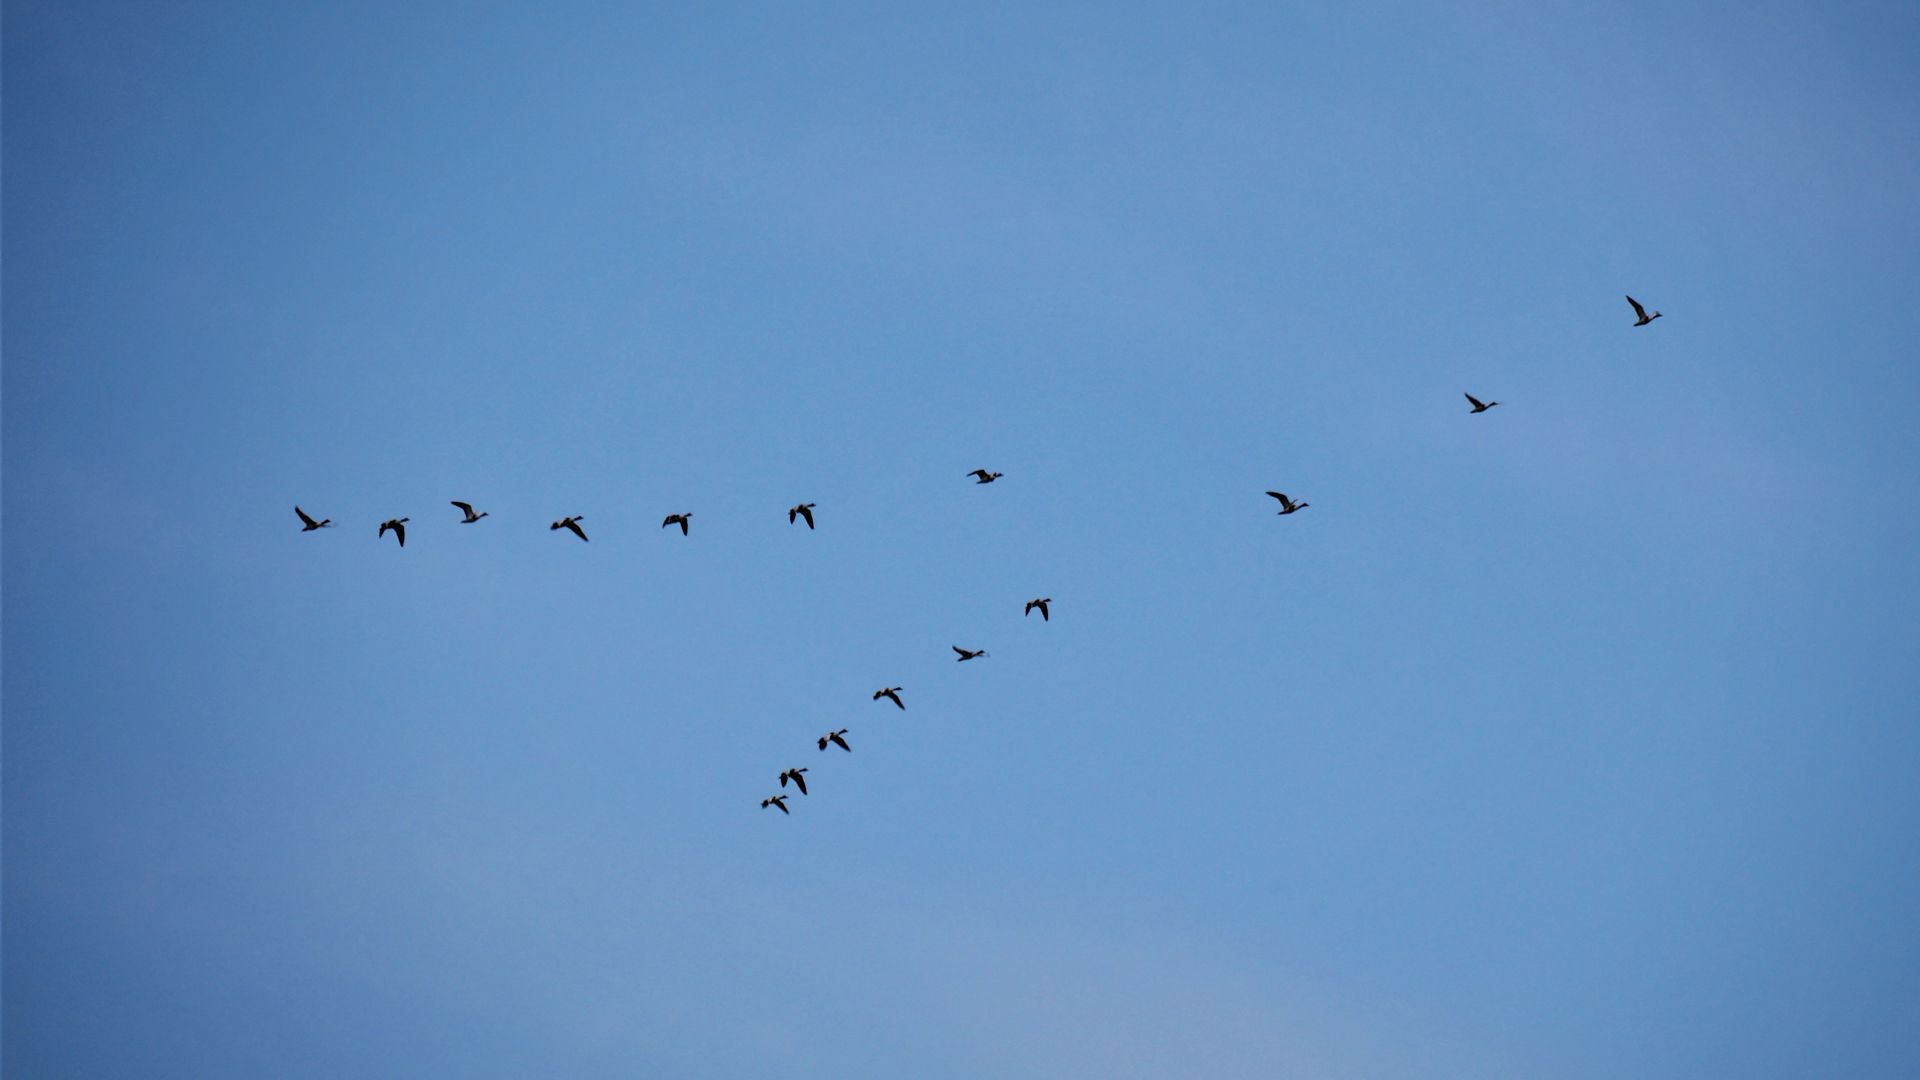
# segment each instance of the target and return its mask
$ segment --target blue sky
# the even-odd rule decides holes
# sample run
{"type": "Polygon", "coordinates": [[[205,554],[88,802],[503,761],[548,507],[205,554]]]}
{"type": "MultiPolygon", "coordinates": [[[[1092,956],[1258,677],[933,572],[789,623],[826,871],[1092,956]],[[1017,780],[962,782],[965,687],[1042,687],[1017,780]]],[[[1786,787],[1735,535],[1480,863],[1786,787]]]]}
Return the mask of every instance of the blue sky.
{"type": "Polygon", "coordinates": [[[1915,571],[1918,13],[1899,4],[1090,6],[10,4],[5,13],[4,1067],[16,1077],[711,1076],[1896,1077],[1920,1070],[1915,571]],[[814,789],[787,818],[758,807],[780,770],[806,764],[814,789]],[[814,737],[845,726],[855,752],[819,754],[814,737]],[[1667,314],[1634,330],[1624,292],[1667,314]],[[817,532],[786,523],[797,501],[818,504],[817,532]],[[294,503],[340,526],[302,535],[294,503]],[[1269,487],[1313,504],[1276,518],[1269,487]],[[374,530],[410,515],[404,551],[374,530]],[[579,513],[592,543],[546,528],[579,513]],[[451,498],[492,512],[462,527],[451,498]],[[907,712],[868,697],[901,684],[907,712]],[[1462,391],[1504,404],[1469,417],[1462,391]]]}

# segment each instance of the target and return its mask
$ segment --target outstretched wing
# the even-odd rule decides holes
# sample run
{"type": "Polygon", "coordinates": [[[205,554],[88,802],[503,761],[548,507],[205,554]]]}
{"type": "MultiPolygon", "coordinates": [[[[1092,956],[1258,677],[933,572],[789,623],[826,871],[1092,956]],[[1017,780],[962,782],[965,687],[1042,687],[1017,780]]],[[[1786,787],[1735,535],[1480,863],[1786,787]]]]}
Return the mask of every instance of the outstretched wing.
{"type": "Polygon", "coordinates": [[[798,770],[792,774],[794,782],[802,795],[808,794],[806,783],[798,770]]]}
{"type": "Polygon", "coordinates": [[[1632,307],[1639,319],[1646,319],[1646,311],[1640,303],[1629,295],[1625,297],[1627,301],[1632,307]]]}
{"type": "Polygon", "coordinates": [[[461,511],[468,516],[473,516],[473,508],[469,503],[455,500],[450,503],[461,511]]]}
{"type": "Polygon", "coordinates": [[[295,510],[297,515],[307,527],[312,528],[318,527],[318,522],[303,511],[300,507],[296,505],[295,510]]]}
{"type": "Polygon", "coordinates": [[[789,509],[789,521],[790,525],[795,522],[798,512],[798,507],[789,509]]]}
{"type": "Polygon", "coordinates": [[[1468,400],[1475,410],[1481,410],[1487,408],[1482,402],[1469,393],[1462,395],[1468,400]]]}
{"type": "Polygon", "coordinates": [[[569,519],[564,522],[564,526],[584,541],[588,541],[588,538],[575,519],[569,519]]]}
{"type": "Polygon", "coordinates": [[[956,645],[951,648],[959,655],[961,659],[965,659],[969,654],[967,651],[956,645]]]}
{"type": "Polygon", "coordinates": [[[1287,496],[1280,492],[1268,490],[1266,494],[1277,499],[1284,505],[1290,501],[1287,496]]]}
{"type": "Polygon", "coordinates": [[[798,509],[800,514],[806,521],[810,530],[815,529],[814,518],[811,507],[803,506],[798,509]]]}
{"type": "Polygon", "coordinates": [[[850,752],[850,745],[843,739],[839,733],[835,733],[829,736],[830,741],[844,750],[850,752]]]}
{"type": "Polygon", "coordinates": [[[406,540],[406,536],[404,524],[396,523],[393,527],[400,546],[404,548],[406,540]]]}
{"type": "Polygon", "coordinates": [[[1047,601],[1038,601],[1038,606],[1042,613],[1043,617],[1043,621],[1050,621],[1050,618],[1047,601]]]}
{"type": "Polygon", "coordinates": [[[682,530],[684,536],[689,534],[689,522],[686,515],[679,515],[679,525],[682,530]]]}

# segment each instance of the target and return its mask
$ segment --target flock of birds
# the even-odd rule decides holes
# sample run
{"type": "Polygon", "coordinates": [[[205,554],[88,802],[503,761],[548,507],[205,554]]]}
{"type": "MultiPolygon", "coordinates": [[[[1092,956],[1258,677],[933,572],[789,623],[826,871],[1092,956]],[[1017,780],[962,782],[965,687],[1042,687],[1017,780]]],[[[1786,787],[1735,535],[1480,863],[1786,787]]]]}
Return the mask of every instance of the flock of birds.
{"type": "MultiPolygon", "coordinates": [[[[809,795],[806,777],[808,767],[788,767],[776,776],[781,791],[761,799],[761,809],[773,808],[790,815],[787,789],[790,783],[800,796],[809,795]]],[[[851,753],[847,727],[825,733],[814,740],[820,753],[834,746],[845,752],[851,753]]],[[[376,538],[381,540],[391,530],[399,546],[405,548],[407,516],[381,521],[376,538]]],[[[814,503],[804,502],[787,509],[789,525],[804,520],[809,530],[815,530],[814,503]]],[[[585,543],[589,538],[580,524],[584,515],[570,515],[550,523],[550,531],[566,529],[585,543]]],[[[1285,493],[1270,490],[1265,493],[1279,502],[1278,516],[1292,515],[1311,504],[1293,499],[1285,493]]],[[[452,500],[450,505],[462,512],[458,524],[473,524],[490,515],[485,511],[477,512],[469,502],[452,500]]],[[[1647,312],[1643,305],[1629,295],[1626,299],[1636,315],[1635,327],[1646,326],[1662,315],[1661,311],[1647,312]]],[[[315,519],[296,504],[295,511],[303,525],[303,533],[335,526],[331,519],[315,519]]],[[[892,686],[873,691],[872,701],[888,700],[902,711],[906,707],[900,695],[904,687],[892,686]]],[[[668,514],[662,523],[662,529],[678,525],[684,537],[690,535],[691,511],[668,514]]],[[[1050,622],[1050,596],[1027,600],[1022,616],[1029,616],[1037,609],[1044,622],[1050,622]]],[[[1482,401],[1470,393],[1463,394],[1474,416],[1500,405],[1500,401],[1482,401]]],[[[967,472],[980,485],[991,484],[1005,475],[982,468],[967,472]]],[[[985,649],[969,649],[953,645],[959,663],[989,656],[985,649]]]]}

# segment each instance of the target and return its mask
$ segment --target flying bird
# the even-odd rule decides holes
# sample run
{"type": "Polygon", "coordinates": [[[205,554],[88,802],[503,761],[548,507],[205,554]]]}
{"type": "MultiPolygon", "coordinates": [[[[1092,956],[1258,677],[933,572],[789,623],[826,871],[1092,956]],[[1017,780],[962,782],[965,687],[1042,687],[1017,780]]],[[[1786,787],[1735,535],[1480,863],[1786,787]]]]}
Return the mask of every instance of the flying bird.
{"type": "Polygon", "coordinates": [[[473,523],[489,515],[489,511],[476,513],[470,504],[462,501],[455,500],[450,503],[463,512],[464,517],[461,523],[473,523]]]}
{"type": "Polygon", "coordinates": [[[681,513],[671,514],[663,521],[662,529],[678,523],[684,535],[688,535],[690,514],[690,513],[681,513]]]}
{"type": "Polygon", "coordinates": [[[803,796],[808,794],[807,786],[802,775],[808,770],[804,767],[783,771],[779,776],[780,785],[784,789],[790,778],[803,796]]]}
{"type": "Polygon", "coordinates": [[[380,525],[378,537],[383,538],[386,532],[390,529],[395,533],[400,546],[404,548],[405,540],[404,524],[411,519],[403,517],[396,519],[389,519],[380,525]]]}
{"type": "Polygon", "coordinates": [[[1626,298],[1636,314],[1638,321],[1632,324],[1636,327],[1643,326],[1660,317],[1662,312],[1656,311],[1649,315],[1641,304],[1629,295],[1626,298]]]}
{"type": "Polygon", "coordinates": [[[314,531],[321,528],[333,526],[331,519],[324,519],[316,521],[296,504],[295,509],[296,513],[303,523],[303,531],[314,531]]]}
{"type": "Polygon", "coordinates": [[[1036,608],[1042,612],[1043,621],[1050,621],[1048,606],[1051,598],[1039,598],[1028,601],[1023,612],[1023,616],[1027,616],[1036,608]]]}
{"type": "Polygon", "coordinates": [[[1476,415],[1500,404],[1498,401],[1483,403],[1471,394],[1463,394],[1472,406],[1471,413],[1476,415]]]}
{"type": "Polygon", "coordinates": [[[988,655],[985,650],[967,650],[956,645],[952,647],[955,652],[959,654],[957,662],[964,662],[979,657],[983,657],[988,655]]]}
{"type": "Polygon", "coordinates": [[[1280,501],[1282,508],[1277,514],[1284,515],[1293,513],[1310,505],[1306,502],[1295,502],[1283,493],[1275,491],[1269,491],[1265,493],[1280,501]]]}
{"type": "Polygon", "coordinates": [[[566,528],[570,530],[583,541],[588,541],[588,538],[578,523],[583,520],[583,516],[567,516],[555,522],[550,525],[550,531],[566,528]]]}
{"type": "Polygon", "coordinates": [[[787,796],[783,794],[776,794],[776,795],[763,799],[760,805],[763,809],[771,805],[779,809],[785,814],[790,814],[786,801],[787,796]]]}
{"type": "Polygon", "coordinates": [[[984,469],[976,469],[967,474],[976,477],[978,484],[988,484],[1004,475],[999,472],[989,472],[984,469]]]}
{"type": "Polygon", "coordinates": [[[811,531],[815,526],[812,510],[816,504],[810,503],[801,503],[789,509],[789,523],[793,524],[797,518],[804,518],[811,531]]]}
{"type": "Polygon", "coordinates": [[[899,696],[902,687],[888,687],[873,692],[872,699],[877,701],[884,697],[892,701],[899,709],[904,710],[904,705],[899,696]]]}
{"type": "Polygon", "coordinates": [[[836,745],[845,751],[851,752],[850,746],[842,737],[849,729],[839,729],[838,731],[830,732],[817,740],[818,746],[821,751],[825,751],[829,744],[836,745]]]}

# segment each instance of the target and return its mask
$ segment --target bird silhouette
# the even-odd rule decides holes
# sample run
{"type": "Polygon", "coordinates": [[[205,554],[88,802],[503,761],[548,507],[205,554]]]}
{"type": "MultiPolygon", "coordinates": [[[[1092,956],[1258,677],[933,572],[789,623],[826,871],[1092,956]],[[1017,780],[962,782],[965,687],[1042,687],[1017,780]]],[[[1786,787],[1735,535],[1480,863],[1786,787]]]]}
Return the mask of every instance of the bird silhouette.
{"type": "Polygon", "coordinates": [[[785,814],[790,814],[786,801],[787,796],[783,794],[776,794],[776,795],[763,799],[760,805],[763,809],[771,805],[779,809],[785,814]]]}
{"type": "Polygon", "coordinates": [[[1277,514],[1284,515],[1293,513],[1310,505],[1305,502],[1295,502],[1283,493],[1275,491],[1269,491],[1265,493],[1281,502],[1282,508],[1277,514]]]}
{"type": "Polygon", "coordinates": [[[476,514],[472,506],[466,502],[455,500],[450,503],[463,512],[464,517],[461,523],[465,524],[476,522],[482,518],[489,516],[489,512],[480,512],[476,514]]]}
{"type": "Polygon", "coordinates": [[[583,541],[588,541],[588,537],[578,523],[584,520],[583,516],[567,516],[555,522],[550,525],[550,531],[566,528],[570,530],[583,541]]]}
{"type": "Polygon", "coordinates": [[[964,662],[979,657],[984,657],[988,655],[986,650],[967,650],[956,645],[952,647],[955,652],[959,654],[957,662],[964,662]]]}
{"type": "Polygon", "coordinates": [[[825,751],[829,744],[837,745],[845,751],[851,752],[850,746],[842,737],[847,733],[848,729],[838,729],[840,730],[828,733],[817,740],[819,750],[825,751]]]}
{"type": "Polygon", "coordinates": [[[976,476],[978,484],[988,484],[1004,475],[999,472],[989,472],[984,469],[975,469],[966,475],[976,476]]]}
{"type": "Polygon", "coordinates": [[[812,511],[816,504],[810,503],[801,503],[789,509],[789,523],[794,524],[796,517],[804,518],[811,531],[815,526],[814,517],[812,511]]]}
{"type": "Polygon", "coordinates": [[[1500,405],[1498,401],[1483,403],[1471,394],[1463,394],[1472,406],[1471,413],[1476,414],[1486,411],[1491,408],[1500,405]]]}
{"type": "Polygon", "coordinates": [[[684,535],[688,535],[690,514],[690,513],[681,513],[671,514],[663,521],[662,529],[678,523],[684,535]]]}
{"type": "Polygon", "coordinates": [[[877,701],[884,697],[892,701],[899,709],[904,710],[904,705],[899,695],[903,687],[890,687],[875,691],[872,696],[873,701],[877,701]]]}
{"type": "Polygon", "coordinates": [[[382,538],[390,528],[395,533],[400,546],[405,547],[405,533],[404,524],[411,519],[403,517],[396,519],[389,519],[380,525],[378,536],[382,538]]]}
{"type": "Polygon", "coordinates": [[[1645,326],[1655,319],[1661,317],[1662,312],[1656,311],[1649,315],[1641,304],[1629,295],[1625,297],[1636,313],[1637,321],[1632,325],[1636,327],[1645,326]]]}
{"type": "Polygon", "coordinates": [[[1030,615],[1031,611],[1037,608],[1043,614],[1043,621],[1050,621],[1049,608],[1050,598],[1040,598],[1028,601],[1023,612],[1023,616],[1030,615]]]}
{"type": "Polygon", "coordinates": [[[784,788],[790,779],[798,789],[803,796],[808,794],[806,783],[802,775],[808,771],[805,767],[785,770],[779,776],[780,785],[784,788]]]}
{"type": "Polygon", "coordinates": [[[332,527],[331,519],[324,519],[317,521],[296,505],[295,509],[296,513],[303,523],[302,532],[315,530],[326,527],[332,527]]]}

